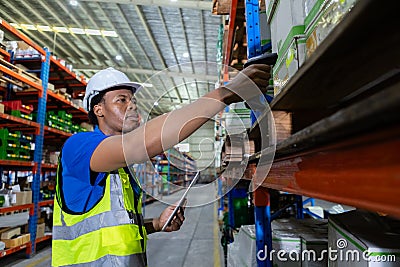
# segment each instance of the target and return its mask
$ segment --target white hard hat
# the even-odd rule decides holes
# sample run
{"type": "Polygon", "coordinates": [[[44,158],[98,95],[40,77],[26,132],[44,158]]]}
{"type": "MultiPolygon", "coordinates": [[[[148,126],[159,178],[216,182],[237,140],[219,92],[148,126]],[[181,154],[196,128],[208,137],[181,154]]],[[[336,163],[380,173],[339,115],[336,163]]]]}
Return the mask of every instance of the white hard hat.
{"type": "Polygon", "coordinates": [[[90,104],[93,97],[103,91],[111,89],[115,87],[125,87],[131,88],[134,94],[141,86],[139,83],[131,82],[127,76],[122,72],[115,69],[111,67],[108,68],[100,71],[91,77],[86,87],[85,95],[83,101],[83,106],[86,111],[90,111],[90,104]]]}

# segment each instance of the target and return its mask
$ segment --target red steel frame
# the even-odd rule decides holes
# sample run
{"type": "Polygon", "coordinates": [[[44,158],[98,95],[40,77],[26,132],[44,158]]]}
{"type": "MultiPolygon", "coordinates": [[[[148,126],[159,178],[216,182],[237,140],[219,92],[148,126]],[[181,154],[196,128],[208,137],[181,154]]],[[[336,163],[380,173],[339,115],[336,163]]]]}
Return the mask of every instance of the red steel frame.
{"type": "Polygon", "coordinates": [[[231,3],[230,13],[229,18],[229,26],[225,52],[224,70],[223,75],[223,81],[225,82],[229,81],[229,72],[228,70],[230,62],[230,57],[232,49],[233,40],[235,32],[235,26],[236,16],[237,6],[238,0],[232,0],[231,3]]]}
{"type": "Polygon", "coordinates": [[[395,126],[389,129],[381,130],[362,136],[356,137],[327,146],[293,155],[288,157],[275,160],[267,176],[263,182],[263,186],[296,194],[307,196],[380,212],[400,218],[400,130],[400,126],[395,126]]]}

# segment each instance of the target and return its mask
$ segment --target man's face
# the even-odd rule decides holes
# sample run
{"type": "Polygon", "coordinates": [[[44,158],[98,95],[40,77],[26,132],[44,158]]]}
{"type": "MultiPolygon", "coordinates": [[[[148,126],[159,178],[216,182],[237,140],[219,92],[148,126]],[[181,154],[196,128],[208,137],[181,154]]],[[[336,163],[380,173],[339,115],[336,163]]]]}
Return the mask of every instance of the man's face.
{"type": "Polygon", "coordinates": [[[132,131],[137,128],[140,124],[140,119],[137,110],[136,100],[133,96],[132,91],[128,89],[120,89],[107,92],[104,96],[102,102],[98,104],[101,105],[102,117],[103,115],[102,125],[99,125],[104,132],[108,134],[119,134],[132,131]]]}

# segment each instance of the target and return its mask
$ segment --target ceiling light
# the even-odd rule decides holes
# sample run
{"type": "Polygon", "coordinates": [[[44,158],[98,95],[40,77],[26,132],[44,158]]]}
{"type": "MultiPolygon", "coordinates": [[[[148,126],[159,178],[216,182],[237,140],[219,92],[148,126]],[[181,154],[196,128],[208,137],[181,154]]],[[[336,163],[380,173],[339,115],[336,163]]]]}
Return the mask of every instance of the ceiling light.
{"type": "Polygon", "coordinates": [[[69,28],[70,32],[71,32],[75,34],[85,34],[85,30],[81,28],[69,28]]]}
{"type": "Polygon", "coordinates": [[[121,55],[117,55],[116,54],[115,59],[119,61],[122,60],[122,56],[121,55]]]}
{"type": "Polygon", "coordinates": [[[118,37],[118,34],[114,31],[103,30],[93,29],[71,28],[62,27],[56,26],[51,27],[51,26],[44,25],[40,25],[24,24],[10,23],[10,25],[17,29],[29,30],[50,31],[51,31],[59,33],[67,33],[80,34],[95,35],[99,36],[101,35],[105,37],[118,37]]]}
{"type": "Polygon", "coordinates": [[[111,31],[101,30],[102,35],[105,36],[114,37],[118,37],[118,35],[115,31],[111,31]]]}
{"type": "Polygon", "coordinates": [[[141,86],[146,87],[154,87],[153,84],[149,83],[141,83],[141,86]]]}
{"type": "Polygon", "coordinates": [[[157,102],[158,101],[154,102],[154,106],[158,106],[160,104],[157,102]]]}
{"type": "Polygon", "coordinates": [[[183,55],[183,57],[188,58],[189,57],[189,53],[188,52],[184,52],[183,55]]]}
{"type": "Polygon", "coordinates": [[[53,31],[58,32],[65,33],[69,33],[69,32],[68,28],[64,27],[53,27],[53,31]]]}
{"type": "Polygon", "coordinates": [[[85,29],[86,34],[91,35],[100,35],[102,34],[100,30],[94,29],[85,29]]]}
{"type": "Polygon", "coordinates": [[[71,4],[69,5],[76,6],[78,5],[78,1],[74,0],[70,0],[69,4],[70,3],[71,4]]]}
{"type": "Polygon", "coordinates": [[[52,31],[52,30],[50,26],[42,25],[37,25],[36,28],[41,31],[52,31]]]}
{"type": "Polygon", "coordinates": [[[28,30],[37,30],[35,26],[30,24],[21,24],[21,27],[28,30]]]}
{"type": "Polygon", "coordinates": [[[17,23],[10,23],[10,25],[17,29],[21,29],[21,25],[20,27],[17,23]]]}

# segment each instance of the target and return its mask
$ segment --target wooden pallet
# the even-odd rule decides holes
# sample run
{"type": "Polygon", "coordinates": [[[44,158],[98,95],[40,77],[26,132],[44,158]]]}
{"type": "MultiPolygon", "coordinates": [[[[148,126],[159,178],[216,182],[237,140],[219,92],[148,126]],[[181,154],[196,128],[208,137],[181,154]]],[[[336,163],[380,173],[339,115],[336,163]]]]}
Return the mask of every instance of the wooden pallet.
{"type": "Polygon", "coordinates": [[[5,60],[0,58],[0,64],[4,65],[2,66],[6,66],[9,68],[13,71],[26,78],[40,85],[42,85],[42,83],[41,79],[31,74],[20,68],[19,68],[5,60]]]}
{"type": "Polygon", "coordinates": [[[24,83],[21,82],[17,80],[13,80],[7,77],[2,76],[1,72],[0,74],[0,81],[7,83],[9,83],[13,84],[22,88],[24,88],[24,83]]]}

